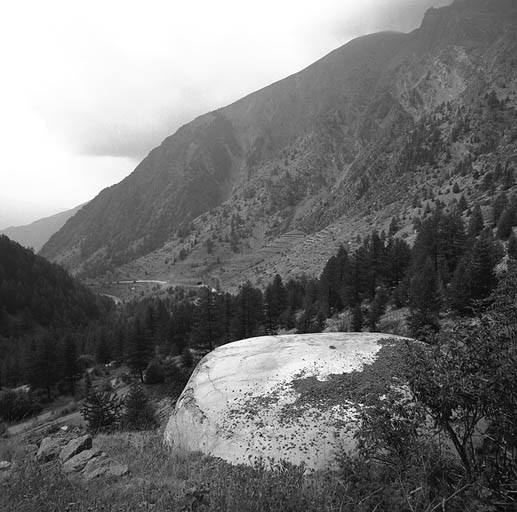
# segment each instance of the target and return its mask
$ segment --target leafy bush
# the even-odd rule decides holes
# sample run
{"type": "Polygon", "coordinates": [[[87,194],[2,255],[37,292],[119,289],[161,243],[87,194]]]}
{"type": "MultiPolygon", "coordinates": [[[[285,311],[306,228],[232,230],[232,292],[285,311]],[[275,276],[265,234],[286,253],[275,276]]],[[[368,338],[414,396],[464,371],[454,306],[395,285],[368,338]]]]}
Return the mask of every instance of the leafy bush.
{"type": "Polygon", "coordinates": [[[115,429],[120,423],[122,412],[122,404],[120,399],[114,393],[108,392],[91,392],[83,403],[81,410],[81,414],[86,422],[90,431],[95,432],[103,430],[115,429]]]}
{"type": "Polygon", "coordinates": [[[7,421],[17,421],[34,415],[40,412],[42,408],[40,405],[29,392],[23,391],[5,390],[0,392],[0,419],[7,421]]]}

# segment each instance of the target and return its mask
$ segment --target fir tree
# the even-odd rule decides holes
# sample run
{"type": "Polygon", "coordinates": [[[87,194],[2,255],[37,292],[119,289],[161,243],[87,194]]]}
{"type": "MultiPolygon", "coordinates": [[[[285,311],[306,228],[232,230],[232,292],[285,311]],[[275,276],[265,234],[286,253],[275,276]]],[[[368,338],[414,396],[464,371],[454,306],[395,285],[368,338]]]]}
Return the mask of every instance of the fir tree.
{"type": "Polygon", "coordinates": [[[94,433],[99,431],[116,428],[120,421],[122,414],[122,404],[120,399],[116,394],[109,392],[94,392],[89,394],[83,403],[81,414],[88,426],[88,429],[94,433]]]}
{"type": "Polygon", "coordinates": [[[217,343],[221,334],[221,315],[219,309],[219,305],[217,301],[217,294],[213,292],[210,288],[206,287],[201,292],[200,296],[196,301],[196,307],[194,311],[194,321],[190,336],[192,344],[197,345],[206,346],[211,352],[217,343]]]}
{"type": "Polygon", "coordinates": [[[497,226],[497,236],[499,239],[506,240],[511,235],[513,226],[516,224],[516,215],[514,209],[511,207],[507,207],[503,212],[500,217],[497,226]]]}
{"type": "Polygon", "coordinates": [[[395,234],[399,231],[400,227],[399,222],[400,224],[400,222],[397,216],[393,217],[392,218],[388,231],[388,236],[391,237],[395,236],[395,234]]]}
{"type": "Polygon", "coordinates": [[[235,340],[249,338],[255,336],[260,332],[263,318],[263,301],[262,292],[258,289],[253,287],[250,282],[248,282],[240,287],[239,291],[235,299],[235,314],[232,323],[232,336],[235,340]]]}
{"type": "Polygon", "coordinates": [[[73,394],[75,391],[75,383],[79,375],[80,371],[77,359],[77,352],[75,343],[71,335],[66,335],[63,341],[63,367],[66,386],[68,391],[73,394]]]}
{"type": "Polygon", "coordinates": [[[478,236],[482,232],[484,228],[484,221],[482,212],[480,207],[478,203],[476,203],[472,211],[469,221],[467,233],[469,238],[474,238],[478,236]]]}
{"type": "Polygon", "coordinates": [[[508,199],[506,193],[502,192],[494,199],[492,206],[492,227],[496,227],[503,212],[508,206],[508,199]]]}
{"type": "Polygon", "coordinates": [[[383,287],[379,287],[377,291],[374,299],[371,303],[368,313],[368,322],[371,332],[375,332],[377,328],[377,324],[381,317],[385,311],[388,298],[385,290],[383,287]]]}
{"type": "Polygon", "coordinates": [[[364,319],[362,310],[361,305],[362,304],[358,303],[354,306],[352,313],[352,323],[351,327],[353,332],[360,332],[362,331],[363,323],[364,319]]]}
{"type": "Polygon", "coordinates": [[[137,383],[133,383],[124,401],[125,412],[122,419],[124,427],[131,430],[144,430],[153,428],[157,425],[155,414],[151,403],[143,387],[137,383]]]}
{"type": "Polygon", "coordinates": [[[438,274],[431,259],[427,258],[419,269],[414,272],[410,283],[409,302],[410,311],[408,318],[409,327],[413,336],[418,337],[424,337],[430,333],[439,330],[439,313],[442,303],[439,279],[438,274]]]}
{"type": "Polygon", "coordinates": [[[274,279],[273,282],[268,285],[265,291],[264,298],[266,322],[268,326],[270,333],[276,332],[279,324],[279,319],[287,307],[287,293],[282,281],[281,276],[277,274],[274,279]]]}
{"type": "Polygon", "coordinates": [[[508,240],[507,252],[510,259],[517,260],[517,238],[514,232],[512,231],[508,240]]]}
{"type": "Polygon", "coordinates": [[[151,340],[145,330],[139,319],[137,318],[134,325],[133,332],[130,338],[127,355],[127,364],[139,377],[141,382],[144,383],[143,373],[149,363],[154,356],[154,348],[151,340]]]}

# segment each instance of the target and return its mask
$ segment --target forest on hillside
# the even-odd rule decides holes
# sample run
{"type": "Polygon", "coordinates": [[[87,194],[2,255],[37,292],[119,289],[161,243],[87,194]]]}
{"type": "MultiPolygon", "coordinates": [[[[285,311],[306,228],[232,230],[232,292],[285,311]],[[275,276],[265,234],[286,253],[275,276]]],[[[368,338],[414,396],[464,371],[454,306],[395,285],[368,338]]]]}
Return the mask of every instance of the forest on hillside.
{"type": "Polygon", "coordinates": [[[197,290],[170,289],[167,294],[135,301],[116,308],[95,297],[62,270],[3,238],[1,290],[12,290],[18,278],[21,291],[13,301],[12,292],[0,294],[3,319],[0,342],[2,386],[10,388],[29,383],[31,392],[0,391],[0,399],[15,413],[29,414],[39,409],[28,397],[47,400],[64,393],[83,398],[90,409],[102,395],[89,392],[87,368],[113,363],[127,365],[138,382],[163,385],[171,396],[179,396],[197,358],[218,346],[239,339],[282,332],[316,333],[331,327],[344,331],[379,330],[410,335],[425,342],[410,353],[404,373],[416,403],[409,403],[396,390],[383,402],[368,392],[357,436],[360,451],[355,459],[342,454],[338,476],[347,482],[347,498],[360,503],[373,493],[364,510],[373,510],[372,505],[407,511],[448,499],[452,510],[498,510],[479,508],[496,502],[507,508],[514,502],[517,446],[514,440],[516,407],[515,298],[517,287],[517,242],[512,228],[517,224],[517,199],[502,193],[494,199],[488,219],[477,204],[469,209],[460,202],[428,208],[423,217],[414,219],[416,238],[412,247],[396,235],[399,221],[395,216],[387,233],[374,231],[350,252],[343,246],[328,260],[319,278],[303,276],[284,282],[279,275],[263,290],[245,282],[234,295],[205,287],[197,290]],[[434,438],[421,433],[430,417],[437,431],[450,438],[458,457],[458,463],[445,459],[434,438]],[[490,444],[474,449],[474,427],[481,418],[490,420],[490,444]],[[41,308],[66,303],[59,315],[44,317],[41,308]],[[426,481],[426,489],[409,495],[407,489],[426,481]],[[398,322],[385,323],[387,314],[399,311],[398,322]]]}

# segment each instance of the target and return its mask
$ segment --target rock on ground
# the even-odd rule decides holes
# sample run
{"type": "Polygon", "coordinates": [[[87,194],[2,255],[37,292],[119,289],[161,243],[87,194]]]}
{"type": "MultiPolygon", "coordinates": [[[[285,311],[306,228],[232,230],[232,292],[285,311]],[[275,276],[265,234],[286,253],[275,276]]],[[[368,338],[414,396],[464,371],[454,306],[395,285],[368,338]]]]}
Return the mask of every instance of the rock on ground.
{"type": "Polygon", "coordinates": [[[398,347],[407,347],[407,338],[375,333],[325,333],[315,334],[269,336],[242,340],[219,347],[200,361],[178,401],[165,430],[165,441],[171,445],[220,457],[231,463],[251,463],[256,459],[286,460],[295,464],[304,463],[308,469],[322,469],[334,466],[336,453],[343,448],[348,451],[355,449],[354,433],[357,427],[357,414],[360,402],[348,380],[352,372],[357,372],[369,379],[376,380],[375,373],[364,369],[378,360],[384,360],[386,351],[380,350],[388,345],[393,348],[387,363],[380,362],[384,373],[389,375],[393,352],[397,353],[398,347]],[[393,341],[388,344],[381,341],[388,338],[393,341]]]}
{"type": "Polygon", "coordinates": [[[59,460],[63,463],[67,461],[79,453],[85,450],[91,449],[92,445],[92,437],[89,435],[85,435],[78,438],[71,440],[61,451],[59,455],[59,460]]]}
{"type": "Polygon", "coordinates": [[[88,462],[94,458],[99,457],[103,453],[100,449],[91,449],[82,451],[67,461],[62,465],[62,469],[64,473],[77,473],[83,470],[88,462]]]}
{"type": "Polygon", "coordinates": [[[7,471],[12,468],[12,463],[8,461],[0,461],[0,471],[7,471]]]}
{"type": "Polygon", "coordinates": [[[46,437],[42,440],[36,455],[36,459],[40,462],[47,462],[57,458],[61,451],[64,441],[63,439],[50,437],[46,437]]]}
{"type": "Polygon", "coordinates": [[[82,476],[87,480],[91,480],[98,477],[102,477],[106,478],[113,477],[120,477],[129,473],[128,465],[121,464],[108,457],[104,452],[100,456],[90,459],[82,472],[82,476]]]}

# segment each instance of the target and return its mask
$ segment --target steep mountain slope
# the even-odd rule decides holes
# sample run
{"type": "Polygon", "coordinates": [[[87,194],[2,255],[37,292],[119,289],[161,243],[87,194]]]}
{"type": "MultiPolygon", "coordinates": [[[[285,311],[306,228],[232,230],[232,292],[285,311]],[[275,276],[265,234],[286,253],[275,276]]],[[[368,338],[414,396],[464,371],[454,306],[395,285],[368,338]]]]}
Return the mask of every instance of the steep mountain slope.
{"type": "Polygon", "coordinates": [[[469,202],[477,199],[476,181],[500,160],[507,168],[516,149],[512,126],[516,119],[517,4],[511,0],[457,0],[452,6],[428,11],[420,28],[409,34],[381,33],[356,39],[297,74],[250,95],[229,106],[199,117],[176,132],[150,153],[127,179],[103,192],[78,213],[44,246],[41,254],[85,275],[123,267],[125,273],[147,272],[171,279],[212,276],[225,280],[227,275],[252,278],[279,267],[289,272],[318,270],[324,260],[322,254],[374,225],[382,228],[393,214],[400,214],[407,225],[418,210],[415,197],[425,200],[428,188],[440,186],[452,179],[461,162],[468,161],[470,175],[461,177],[471,192],[469,202]],[[293,231],[302,235],[285,251],[267,251],[278,237],[293,231]],[[286,264],[287,253],[313,254],[307,263],[286,264]],[[316,240],[312,250],[303,250],[309,239],[316,240]],[[285,263],[272,265],[272,258],[285,263]]]}
{"type": "Polygon", "coordinates": [[[72,209],[47,217],[38,220],[26,225],[9,227],[1,231],[0,234],[4,234],[13,240],[26,247],[32,247],[35,252],[39,251],[50,238],[55,233],[65,224],[67,220],[77,213],[84,205],[84,204],[72,209]]]}
{"type": "Polygon", "coordinates": [[[41,328],[72,328],[77,329],[92,320],[98,319],[108,310],[109,300],[101,299],[67,273],[63,268],[51,263],[3,235],[0,235],[0,348],[2,348],[2,338],[16,338],[33,333],[41,328]]]}

